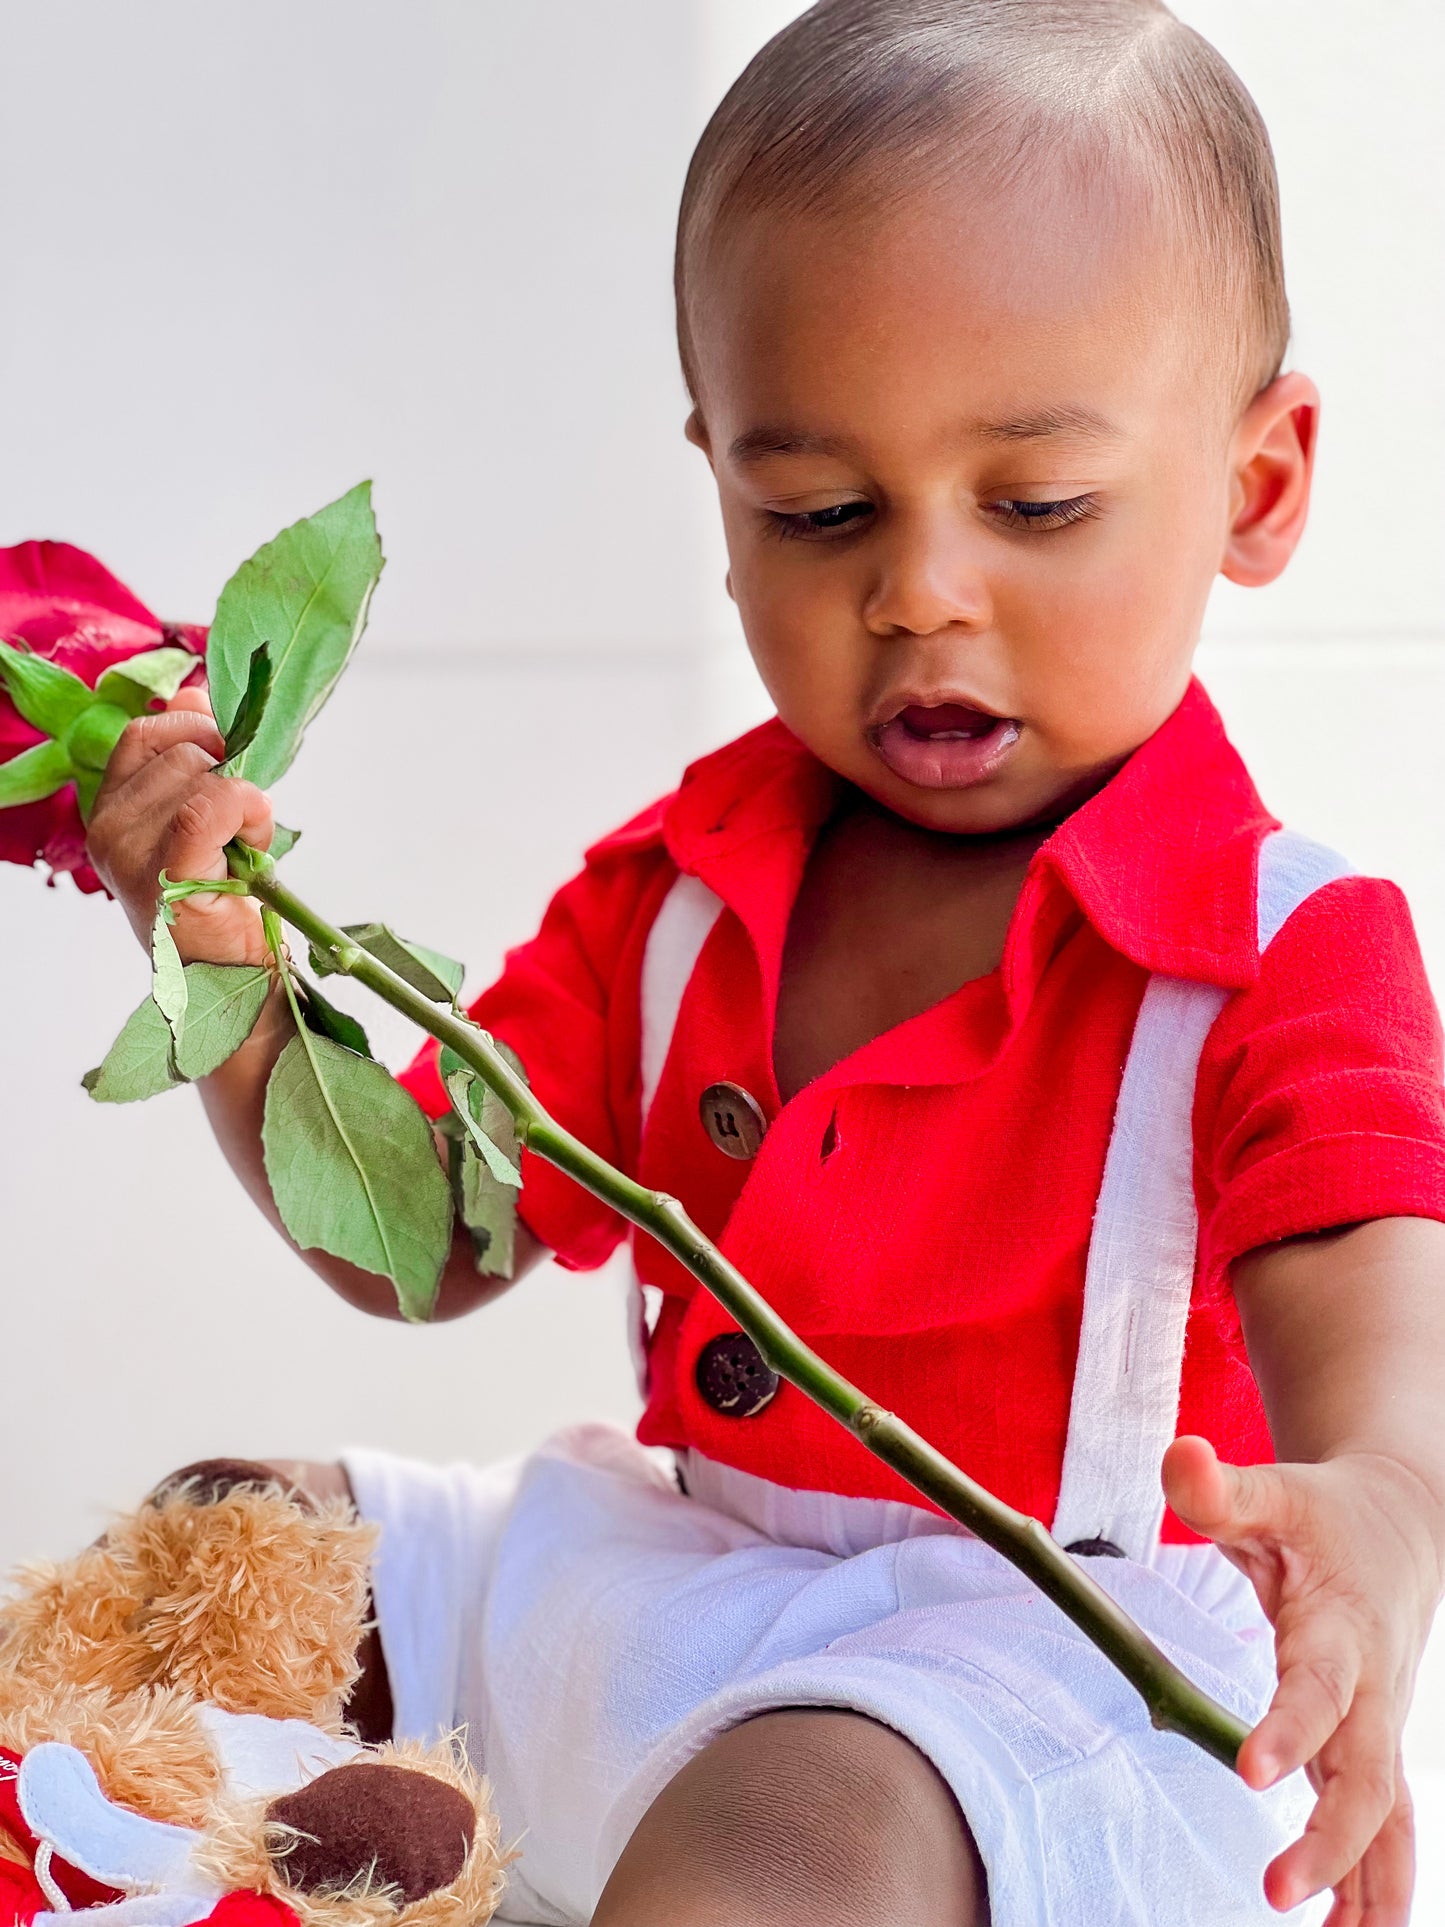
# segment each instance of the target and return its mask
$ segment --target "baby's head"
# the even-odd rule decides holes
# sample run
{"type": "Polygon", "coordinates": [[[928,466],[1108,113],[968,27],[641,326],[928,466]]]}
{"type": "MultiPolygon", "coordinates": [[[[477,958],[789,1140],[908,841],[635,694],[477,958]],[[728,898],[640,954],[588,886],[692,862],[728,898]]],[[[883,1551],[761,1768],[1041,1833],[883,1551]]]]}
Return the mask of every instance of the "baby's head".
{"type": "Polygon", "coordinates": [[[694,406],[688,433],[708,453],[720,487],[734,595],[756,663],[783,719],[824,762],[905,817],[942,830],[993,831],[1054,819],[1097,787],[1169,714],[1184,692],[1212,579],[1267,583],[1286,566],[1307,514],[1317,394],[1303,376],[1279,374],[1289,334],[1272,153],[1254,104],[1220,56],[1155,0],[823,0],[762,50],[718,109],[696,152],[683,197],[676,264],[680,347],[694,406]]]}

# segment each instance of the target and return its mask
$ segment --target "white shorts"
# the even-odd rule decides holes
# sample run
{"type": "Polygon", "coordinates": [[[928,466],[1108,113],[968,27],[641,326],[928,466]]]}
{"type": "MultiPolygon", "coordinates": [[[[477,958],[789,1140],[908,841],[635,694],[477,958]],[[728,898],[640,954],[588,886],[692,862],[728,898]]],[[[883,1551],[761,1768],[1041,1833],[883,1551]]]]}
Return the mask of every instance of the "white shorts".
{"type": "MultiPolygon", "coordinates": [[[[1253,1927],[1279,1922],[1260,1892],[1263,1867],[1302,1826],[1312,1798],[1302,1774],[1262,1797],[1186,1741],[1154,1731],[1136,1694],[1060,1612],[998,1555],[941,1517],[907,1505],[790,1492],[692,1457],[684,1464],[690,1495],[678,1489],[670,1460],[607,1426],[565,1431],[528,1458],[487,1469],[434,1467],[358,1450],[345,1459],[360,1510],[382,1528],[374,1595],[401,1736],[428,1739],[462,1725],[475,1761],[491,1780],[505,1838],[521,1844],[501,1918],[584,1927],[629,1836],[655,1797],[686,1761],[723,1730],[764,1710],[803,1705],[852,1708],[901,1732],[932,1761],[954,1790],[987,1867],[994,1927],[1253,1927]]],[[[1212,1547],[1162,1548],[1153,1565],[1103,1557],[1090,1561],[1094,1576],[1201,1686],[1251,1722],[1264,1710],[1275,1683],[1270,1632],[1249,1585],[1212,1547]]],[[[1320,1903],[1285,1917],[1296,1924],[1322,1918],[1320,1903]]]]}

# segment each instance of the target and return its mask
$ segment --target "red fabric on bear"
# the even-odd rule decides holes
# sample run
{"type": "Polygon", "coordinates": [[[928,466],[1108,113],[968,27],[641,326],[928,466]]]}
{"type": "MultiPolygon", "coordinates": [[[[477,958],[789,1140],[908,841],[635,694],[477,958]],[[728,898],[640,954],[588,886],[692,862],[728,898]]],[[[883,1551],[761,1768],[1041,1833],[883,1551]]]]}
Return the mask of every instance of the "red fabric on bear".
{"type": "MultiPolygon", "coordinates": [[[[18,1772],[22,1756],[0,1747],[0,1827],[32,1857],[41,1843],[28,1827],[20,1811],[18,1795],[18,1772]]],[[[28,1922],[36,1912],[50,1908],[33,1874],[13,1863],[0,1858],[0,1906],[15,1904],[14,1920],[28,1922]],[[41,1899],[38,1907],[30,1905],[31,1889],[41,1899]]],[[[55,1854],[51,1862],[51,1876],[75,1910],[107,1904],[123,1898],[118,1891],[102,1885],[55,1854]]],[[[0,1927],[8,1927],[9,1916],[0,1910],[0,1927]]]]}
{"type": "Polygon", "coordinates": [[[242,1892],[225,1896],[199,1927],[299,1927],[299,1917],[292,1908],[273,1896],[254,1892],[242,1892]]]}

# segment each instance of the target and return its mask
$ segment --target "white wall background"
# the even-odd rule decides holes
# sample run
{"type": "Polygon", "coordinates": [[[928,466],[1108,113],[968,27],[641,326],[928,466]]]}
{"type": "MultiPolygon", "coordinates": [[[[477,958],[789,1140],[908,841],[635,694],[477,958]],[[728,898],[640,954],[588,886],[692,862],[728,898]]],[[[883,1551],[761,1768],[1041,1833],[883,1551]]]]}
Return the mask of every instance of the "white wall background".
{"type": "MultiPolygon", "coordinates": [[[[229,568],[275,528],[371,473],[391,561],[365,649],[279,796],[286,819],[306,827],[293,880],[339,917],[381,916],[466,958],[480,984],[593,836],[671,784],[683,760],[761,714],[761,696],[734,631],[702,462],[681,440],[684,401],[670,339],[670,227],[690,145],[728,78],[798,6],[780,0],[230,0],[55,0],[5,8],[6,110],[0,121],[0,225],[9,272],[0,312],[0,543],[48,533],[91,547],[164,615],[204,618],[229,568]]],[[[614,1281],[545,1274],[480,1319],[427,1333],[369,1324],[334,1303],[240,1200],[189,1093],[125,1113],[91,1107],[76,1083],[145,988],[145,964],[113,908],[0,869],[0,1561],[74,1545],[166,1468],[207,1452],[325,1454],[352,1438],[432,1456],[493,1456],[584,1414],[628,1420],[634,1407],[614,1281]]],[[[1222,46],[1259,97],[1280,152],[1299,364],[1322,381],[1327,408],[1314,527],[1288,577],[1264,593],[1220,593],[1201,666],[1273,808],[1409,890],[1437,983],[1445,987],[1445,564],[1436,469],[1445,423],[1438,343],[1445,311],[1444,18],[1436,0],[1381,0],[1367,15],[1336,0],[1184,0],[1180,10],[1222,46]]],[[[1445,1768],[1445,1679],[1427,1682],[1412,1747],[1421,1769],[1445,1768]]]]}

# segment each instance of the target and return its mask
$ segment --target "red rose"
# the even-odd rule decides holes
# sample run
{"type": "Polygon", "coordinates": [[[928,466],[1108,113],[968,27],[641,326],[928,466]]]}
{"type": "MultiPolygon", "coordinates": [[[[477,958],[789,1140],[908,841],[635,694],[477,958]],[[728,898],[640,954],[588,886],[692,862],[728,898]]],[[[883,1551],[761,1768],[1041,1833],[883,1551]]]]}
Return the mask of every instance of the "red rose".
{"type": "MultiPolygon", "coordinates": [[[[207,636],[204,627],[164,625],[91,555],[63,542],[31,541],[0,551],[0,640],[20,645],[68,670],[93,689],[105,670],[143,653],[174,643],[201,654],[207,636]]],[[[32,865],[44,860],[54,876],[69,872],[80,890],[93,893],[103,887],[86,859],[85,832],[74,783],[40,800],[0,809],[0,860],[32,865]]],[[[0,682],[0,765],[45,739],[18,713],[0,682]]]]}

